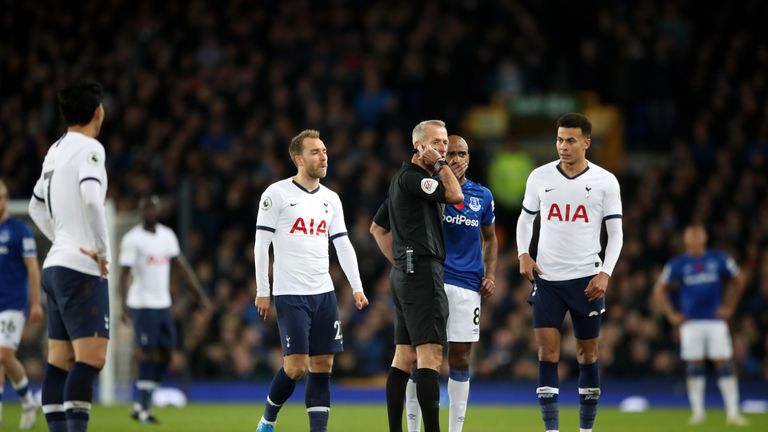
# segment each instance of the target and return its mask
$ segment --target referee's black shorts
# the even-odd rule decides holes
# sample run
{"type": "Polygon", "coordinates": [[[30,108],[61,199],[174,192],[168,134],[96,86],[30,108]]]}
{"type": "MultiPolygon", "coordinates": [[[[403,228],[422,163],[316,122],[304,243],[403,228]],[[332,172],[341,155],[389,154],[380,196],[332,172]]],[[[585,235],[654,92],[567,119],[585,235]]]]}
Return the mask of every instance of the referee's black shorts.
{"type": "Polygon", "coordinates": [[[429,343],[445,345],[447,341],[446,330],[449,311],[443,281],[443,262],[430,257],[416,257],[414,264],[414,273],[410,274],[405,272],[405,263],[397,263],[392,269],[390,275],[391,287],[396,310],[395,331],[395,344],[404,344],[416,346],[429,343]]]}

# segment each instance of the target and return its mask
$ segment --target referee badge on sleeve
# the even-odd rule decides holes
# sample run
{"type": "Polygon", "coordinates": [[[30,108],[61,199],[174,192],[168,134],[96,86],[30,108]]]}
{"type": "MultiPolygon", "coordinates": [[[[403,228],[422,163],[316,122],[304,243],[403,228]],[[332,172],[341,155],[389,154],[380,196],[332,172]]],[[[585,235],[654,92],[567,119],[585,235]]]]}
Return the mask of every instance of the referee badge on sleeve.
{"type": "Polygon", "coordinates": [[[430,194],[434,193],[437,189],[439,183],[435,180],[430,178],[425,178],[421,180],[421,188],[425,193],[430,194]]]}

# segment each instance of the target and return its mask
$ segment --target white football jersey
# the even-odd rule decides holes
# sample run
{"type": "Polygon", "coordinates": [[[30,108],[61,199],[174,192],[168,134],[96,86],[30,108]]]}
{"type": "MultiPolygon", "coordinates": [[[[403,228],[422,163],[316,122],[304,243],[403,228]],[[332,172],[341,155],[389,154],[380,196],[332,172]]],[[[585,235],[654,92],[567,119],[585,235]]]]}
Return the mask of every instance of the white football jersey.
{"type": "Polygon", "coordinates": [[[126,304],[132,308],[147,308],[152,309],[167,308],[171,306],[170,283],[170,266],[172,259],[180,254],[180,249],[177,237],[171,229],[161,224],[157,224],[154,233],[146,230],[142,225],[138,225],[125,234],[121,242],[119,262],[121,266],[131,268],[133,280],[129,289],[126,304]]]}
{"type": "MultiPolygon", "coordinates": [[[[80,252],[80,248],[96,249],[93,232],[88,226],[85,210],[85,205],[81,195],[80,184],[86,181],[98,182],[101,186],[101,199],[105,199],[108,185],[105,164],[105,151],[103,145],[97,140],[77,132],[70,131],[50,147],[44,160],[42,173],[33,190],[34,195],[44,201],[53,223],[54,241],[43,264],[43,268],[58,266],[69,268],[86,274],[99,276],[99,266],[94,260],[80,252]]],[[[107,237],[106,257],[110,257],[110,249],[107,237]]]]}
{"type": "Polygon", "coordinates": [[[275,233],[272,242],[274,254],[272,295],[312,295],[328,292],[334,289],[329,272],[329,240],[347,234],[341,202],[337,194],[322,185],[312,191],[308,191],[290,178],[271,184],[261,196],[256,229],[266,230],[275,233]]]}
{"type": "Polygon", "coordinates": [[[554,161],[536,169],[528,176],[523,204],[524,210],[530,214],[540,213],[540,232],[536,262],[543,273],[540,278],[552,281],[570,280],[597,274],[602,269],[602,262],[598,255],[601,249],[600,238],[602,222],[607,219],[623,217],[619,183],[614,175],[589,161],[586,170],[574,177],[569,177],[559,168],[559,161],[554,161]]]}

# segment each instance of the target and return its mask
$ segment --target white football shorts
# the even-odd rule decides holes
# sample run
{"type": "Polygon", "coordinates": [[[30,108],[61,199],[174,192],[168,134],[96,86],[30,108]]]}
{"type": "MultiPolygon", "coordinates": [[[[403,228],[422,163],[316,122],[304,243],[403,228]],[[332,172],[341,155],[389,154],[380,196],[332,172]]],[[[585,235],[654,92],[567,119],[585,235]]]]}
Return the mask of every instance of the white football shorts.
{"type": "Polygon", "coordinates": [[[447,323],[447,338],[448,342],[475,342],[479,341],[480,325],[481,297],[478,292],[448,284],[444,285],[449,307],[449,315],[447,323]]]}
{"type": "Polygon", "coordinates": [[[0,313],[0,347],[9,348],[17,351],[21,339],[26,319],[24,314],[22,311],[14,310],[7,310],[0,313]]]}
{"type": "Polygon", "coordinates": [[[682,324],[680,329],[681,347],[681,356],[684,361],[691,361],[709,359],[730,359],[732,356],[732,343],[728,327],[726,322],[722,320],[689,320],[682,324]]]}

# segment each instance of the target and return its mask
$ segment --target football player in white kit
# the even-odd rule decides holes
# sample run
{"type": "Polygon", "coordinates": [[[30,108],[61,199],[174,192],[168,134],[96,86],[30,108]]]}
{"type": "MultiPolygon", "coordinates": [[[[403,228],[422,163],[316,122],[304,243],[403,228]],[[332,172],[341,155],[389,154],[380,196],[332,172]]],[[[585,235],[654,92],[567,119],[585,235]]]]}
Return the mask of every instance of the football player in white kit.
{"type": "Polygon", "coordinates": [[[560,332],[566,312],[570,312],[577,341],[577,359],[579,367],[580,432],[592,432],[600,394],[597,339],[600,331],[601,316],[605,311],[604,295],[622,246],[622,209],[619,184],[614,175],[586,159],[586,152],[591,144],[591,122],[582,114],[570,113],[558,118],[556,148],[560,159],[535,169],[528,177],[521,214],[518,220],[516,234],[521,273],[535,285],[528,299],[532,306],[535,338],[538,346],[539,368],[537,394],[546,431],[559,431],[559,416],[558,405],[559,383],[557,371],[560,354],[560,332]],[[529,253],[535,219],[538,214],[541,220],[537,259],[533,260],[529,253]],[[606,225],[607,239],[604,262],[598,255],[601,250],[600,235],[603,221],[606,225]]]}
{"type": "Polygon", "coordinates": [[[274,257],[273,286],[272,290],[283,350],[283,366],[274,377],[257,432],[274,431],[278,412],[293,392],[297,381],[309,371],[306,388],[306,405],[309,418],[309,430],[313,432],[327,431],[330,402],[330,376],[334,354],[343,350],[342,325],[340,321],[333,284],[329,272],[329,239],[333,241],[340,264],[351,285],[356,307],[360,310],[368,304],[361,282],[356,255],[347,234],[341,202],[337,194],[319,183],[326,176],[328,161],[326,148],[317,130],[304,130],[290,141],[289,153],[298,170],[297,175],[270,185],[262,195],[258,211],[254,252],[256,272],[257,292],[255,303],[261,315],[266,319],[270,309],[269,244],[273,245],[274,257]]]}
{"type": "Polygon", "coordinates": [[[53,243],[43,264],[42,285],[47,295],[48,315],[48,362],[42,388],[42,406],[50,432],[84,432],[88,429],[93,390],[93,383],[104,364],[109,337],[109,303],[107,278],[110,249],[104,205],[108,185],[103,145],[97,140],[105,115],[102,103],[104,93],[101,84],[91,80],[83,80],[71,84],[58,93],[59,107],[68,129],[50,148],[45,158],[41,175],[34,188],[29,207],[30,216],[41,231],[53,243]]]}
{"type": "Polygon", "coordinates": [[[143,221],[125,234],[121,242],[119,262],[122,268],[119,285],[123,308],[122,317],[124,322],[133,321],[135,342],[138,349],[138,378],[136,382],[137,396],[132,409],[131,417],[142,423],[158,423],[150,410],[153,392],[162,380],[170,364],[172,352],[176,345],[175,325],[171,311],[170,277],[171,273],[171,263],[175,265],[191,289],[197,303],[207,308],[210,304],[198,279],[181,252],[177,236],[170,228],[158,222],[160,201],[156,195],[140,199],[139,206],[143,221]]]}
{"type": "Polygon", "coordinates": [[[739,413],[739,397],[738,382],[732,361],[733,351],[727,320],[731,318],[744,291],[744,278],[733,258],[720,251],[707,248],[707,233],[702,225],[691,225],[685,229],[683,239],[685,246],[685,254],[675,257],[666,264],[654,288],[655,300],[673,326],[680,326],[681,356],[687,367],[687,390],[692,413],[689,423],[694,425],[705,422],[705,392],[706,386],[705,359],[714,361],[718,375],[718,385],[724,401],[726,412],[726,425],[747,426],[750,422],[739,413]],[[670,288],[676,288],[679,295],[679,309],[674,306],[669,298],[670,288]]]}

